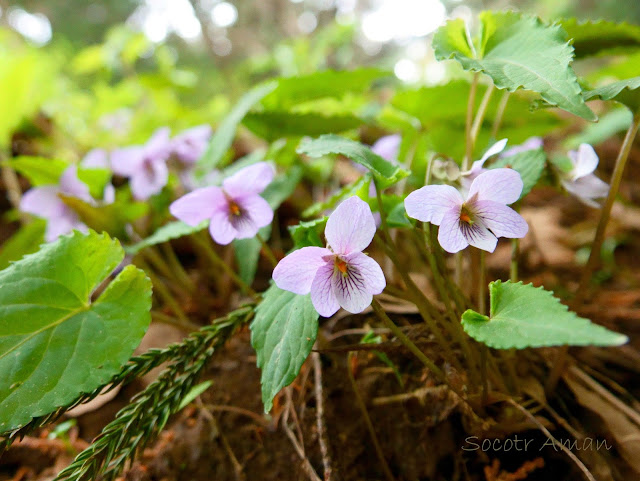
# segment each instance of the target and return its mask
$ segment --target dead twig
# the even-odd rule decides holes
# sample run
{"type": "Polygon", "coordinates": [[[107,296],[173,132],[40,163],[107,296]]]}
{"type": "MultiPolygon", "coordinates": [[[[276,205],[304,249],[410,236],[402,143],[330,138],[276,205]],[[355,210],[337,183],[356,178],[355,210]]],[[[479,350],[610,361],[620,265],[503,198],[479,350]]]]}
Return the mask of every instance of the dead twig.
{"type": "Polygon", "coordinates": [[[327,432],[324,419],[324,402],[322,382],[322,368],[320,356],[316,351],[311,355],[314,370],[316,406],[316,421],[318,433],[318,441],[321,453],[324,471],[324,477],[325,481],[333,481],[333,471],[327,436],[327,432]]]}
{"type": "Polygon", "coordinates": [[[586,479],[590,481],[597,481],[588,469],[576,455],[563,444],[557,440],[545,426],[533,415],[525,408],[512,399],[506,401],[520,411],[546,435],[549,440],[550,440],[568,456],[584,474],[586,479]]]}

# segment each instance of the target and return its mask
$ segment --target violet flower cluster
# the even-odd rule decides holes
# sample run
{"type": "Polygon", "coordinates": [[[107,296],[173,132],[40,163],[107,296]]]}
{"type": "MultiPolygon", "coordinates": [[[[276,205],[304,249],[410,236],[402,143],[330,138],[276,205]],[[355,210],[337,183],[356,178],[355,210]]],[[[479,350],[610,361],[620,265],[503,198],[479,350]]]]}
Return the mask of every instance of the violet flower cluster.
{"type": "Polygon", "coordinates": [[[256,236],[260,228],[270,224],[273,218],[273,211],[265,199],[259,195],[274,178],[274,169],[265,162],[260,162],[244,168],[224,180],[221,187],[213,186],[197,189],[175,201],[170,206],[170,212],[177,218],[194,227],[206,220],[210,220],[209,231],[214,241],[219,244],[225,245],[236,239],[250,238],[256,236]]]}
{"type": "Polygon", "coordinates": [[[132,146],[114,150],[111,154],[111,165],[114,173],[129,178],[131,190],[135,200],[145,200],[160,192],[168,181],[169,170],[167,163],[172,158],[178,159],[184,169],[189,170],[205,152],[212,129],[207,125],[201,125],[187,130],[170,139],[170,130],[166,127],[156,130],[150,139],[144,145],[132,146]]]}
{"type": "Polygon", "coordinates": [[[169,169],[168,162],[173,159],[178,162],[182,177],[187,178],[186,174],[193,168],[196,162],[205,152],[212,132],[209,125],[201,125],[186,130],[171,138],[169,127],[163,127],[156,130],[145,144],[131,146],[115,149],[110,153],[103,149],[94,149],[87,154],[82,162],[82,166],[97,168],[109,168],[117,175],[129,178],[132,195],[137,200],[146,200],[152,196],[158,194],[167,184],[169,176],[169,169]]]}
{"type": "MultiPolygon", "coordinates": [[[[20,210],[45,219],[47,222],[45,234],[45,241],[50,242],[56,240],[60,235],[64,235],[74,230],[87,231],[86,225],[80,220],[78,216],[62,199],[59,194],[75,197],[92,204],[96,201],[90,195],[88,186],[77,177],[77,167],[73,165],[67,168],[60,177],[58,185],[48,185],[32,188],[23,195],[20,204],[20,210]]],[[[109,184],[105,188],[103,202],[108,204],[113,202],[115,197],[113,186],[109,184]]]]}

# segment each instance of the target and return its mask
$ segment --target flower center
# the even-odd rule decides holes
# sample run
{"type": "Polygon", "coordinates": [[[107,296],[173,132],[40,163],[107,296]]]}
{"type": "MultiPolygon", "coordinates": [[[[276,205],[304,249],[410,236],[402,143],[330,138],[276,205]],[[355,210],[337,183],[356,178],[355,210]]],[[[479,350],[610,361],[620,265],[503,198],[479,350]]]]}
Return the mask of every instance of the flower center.
{"type": "Polygon", "coordinates": [[[464,203],[461,208],[460,214],[459,218],[461,222],[465,222],[469,225],[473,225],[474,224],[474,220],[472,218],[472,214],[468,208],[464,203]]]}
{"type": "Polygon", "coordinates": [[[334,262],[334,266],[342,275],[346,277],[348,274],[348,264],[342,259],[336,256],[334,262]]]}
{"type": "Polygon", "coordinates": [[[234,202],[230,200],[229,201],[229,210],[232,215],[236,216],[240,216],[241,214],[241,210],[239,206],[234,202]]]}

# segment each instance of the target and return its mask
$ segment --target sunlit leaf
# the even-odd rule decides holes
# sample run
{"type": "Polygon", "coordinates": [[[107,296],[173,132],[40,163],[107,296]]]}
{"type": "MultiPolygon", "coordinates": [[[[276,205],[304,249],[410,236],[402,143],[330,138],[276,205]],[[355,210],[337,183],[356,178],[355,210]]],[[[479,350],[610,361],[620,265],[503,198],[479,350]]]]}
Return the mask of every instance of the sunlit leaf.
{"type": "Polygon", "coordinates": [[[575,51],[576,58],[582,58],[590,56],[608,54],[618,54],[640,50],[640,26],[627,23],[618,23],[602,20],[581,22],[575,18],[561,20],[560,25],[566,31],[575,51]]]}
{"type": "Polygon", "coordinates": [[[467,70],[486,73],[498,88],[513,91],[522,88],[539,93],[544,100],[569,112],[591,121],[598,119],[594,113],[585,105],[577,79],[570,65],[573,57],[573,49],[566,41],[566,32],[558,25],[546,25],[540,19],[511,12],[484,12],[479,15],[482,26],[482,36],[472,45],[468,44],[465,24],[462,19],[451,20],[437,31],[433,40],[436,58],[442,60],[451,58],[455,59],[467,70]]]}
{"type": "Polygon", "coordinates": [[[277,82],[267,82],[256,87],[245,94],[238,102],[227,116],[218,127],[211,139],[208,149],[196,165],[196,176],[200,177],[217,168],[219,163],[232,144],[236,133],[237,127],[244,117],[255,104],[276,88],[277,82]]]}
{"type": "Polygon", "coordinates": [[[305,154],[311,157],[321,157],[330,154],[340,154],[366,167],[372,174],[376,180],[383,187],[391,185],[395,183],[409,174],[406,170],[388,161],[375,153],[367,146],[355,141],[335,135],[329,134],[315,139],[303,141],[298,148],[298,152],[305,154]]]}
{"type": "Polygon", "coordinates": [[[640,76],[627,79],[597,88],[593,90],[584,93],[585,100],[592,100],[596,99],[607,100],[613,100],[623,104],[629,108],[633,113],[640,113],[640,76]]]}
{"type": "Polygon", "coordinates": [[[349,114],[343,114],[325,115],[321,113],[297,113],[282,111],[265,111],[263,112],[251,112],[245,117],[243,124],[257,135],[269,141],[273,141],[282,138],[289,137],[316,136],[329,133],[339,133],[359,127],[363,122],[360,118],[349,114]]]}

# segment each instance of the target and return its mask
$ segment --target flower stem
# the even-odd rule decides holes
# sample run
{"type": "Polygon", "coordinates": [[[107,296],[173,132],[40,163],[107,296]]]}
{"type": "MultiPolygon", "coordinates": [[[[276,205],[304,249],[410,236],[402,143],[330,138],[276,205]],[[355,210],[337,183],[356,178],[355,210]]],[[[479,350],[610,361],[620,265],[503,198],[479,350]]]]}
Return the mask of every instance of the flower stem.
{"type": "Polygon", "coordinates": [[[519,268],[518,263],[519,255],[520,239],[516,238],[511,239],[511,250],[510,273],[510,280],[513,282],[519,282],[519,268]]]}
{"type": "Polygon", "coordinates": [[[503,119],[504,115],[510,96],[510,92],[506,89],[502,96],[498,105],[496,114],[491,134],[492,139],[496,138],[503,119]]]}
{"type": "Polygon", "coordinates": [[[463,163],[463,170],[469,170],[473,153],[472,134],[473,113],[479,77],[479,73],[474,73],[471,84],[468,99],[466,116],[465,127],[465,157],[463,163]]]}
{"type": "Polygon", "coordinates": [[[471,151],[475,146],[475,144],[491,98],[494,91],[494,85],[490,84],[487,88],[477,112],[474,120],[472,126],[470,134],[471,144],[471,151]]]}
{"type": "Polygon", "coordinates": [[[177,276],[180,280],[183,285],[185,285],[188,290],[193,293],[195,290],[195,285],[185,270],[178,258],[170,242],[166,242],[161,245],[161,249],[167,259],[170,266],[172,270],[174,270],[177,276]]]}
{"type": "Polygon", "coordinates": [[[265,255],[271,264],[274,269],[277,266],[278,262],[277,258],[270,247],[259,232],[256,234],[256,238],[260,241],[265,255]]]}
{"type": "Polygon", "coordinates": [[[254,298],[258,298],[254,290],[243,281],[236,273],[216,252],[211,245],[208,237],[205,233],[199,232],[201,233],[195,233],[192,237],[196,243],[200,246],[211,262],[215,265],[221,268],[244,293],[254,298]]]}
{"type": "Polygon", "coordinates": [[[572,302],[572,308],[575,309],[581,305],[586,295],[593,271],[600,265],[600,259],[601,249],[604,239],[606,229],[610,216],[611,211],[619,189],[627,160],[637,132],[640,125],[640,111],[634,115],[633,121],[626,134],[615,164],[608,194],[600,216],[588,261],[583,271],[579,286],[572,302]]]}
{"type": "Polygon", "coordinates": [[[462,366],[460,362],[453,352],[451,348],[434,319],[437,315],[443,321],[440,313],[430,302],[402,267],[394,250],[394,244],[389,231],[385,213],[383,207],[381,194],[381,190],[376,183],[376,195],[381,218],[381,229],[386,242],[383,245],[386,253],[396,267],[404,282],[411,294],[414,302],[425,322],[434,335],[437,341],[446,352],[448,360],[457,368],[461,370],[462,366]]]}
{"type": "Polygon", "coordinates": [[[477,302],[478,308],[478,312],[483,315],[486,314],[486,258],[485,251],[479,249],[478,256],[479,263],[478,268],[478,284],[477,289],[478,297],[477,302]]]}
{"type": "Polygon", "coordinates": [[[178,302],[172,295],[170,291],[159,277],[154,273],[152,268],[142,259],[138,258],[136,262],[145,272],[146,275],[151,279],[154,291],[171,309],[179,320],[184,326],[191,324],[188,318],[180,306],[178,302]]]}
{"type": "Polygon", "coordinates": [[[431,372],[443,382],[447,383],[447,379],[443,371],[430,360],[403,332],[388,316],[382,307],[376,299],[373,299],[371,306],[376,314],[385,325],[403,345],[409,349],[431,372]]]}

